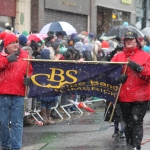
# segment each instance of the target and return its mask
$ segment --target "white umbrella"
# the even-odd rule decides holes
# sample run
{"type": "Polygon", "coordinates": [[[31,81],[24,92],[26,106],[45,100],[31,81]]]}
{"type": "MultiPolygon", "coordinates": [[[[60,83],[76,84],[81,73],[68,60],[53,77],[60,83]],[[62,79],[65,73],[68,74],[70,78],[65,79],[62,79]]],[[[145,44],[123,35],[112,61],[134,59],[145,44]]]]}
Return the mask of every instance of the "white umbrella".
{"type": "MultiPolygon", "coordinates": [[[[138,21],[135,25],[140,31],[142,28],[142,21],[138,21]]],[[[150,26],[150,24],[148,20],[146,23],[146,27],[150,26]]]]}
{"type": "Polygon", "coordinates": [[[56,22],[52,22],[48,24],[47,24],[41,29],[40,33],[43,34],[47,34],[48,31],[52,31],[56,33],[59,32],[65,33],[67,35],[71,35],[73,33],[77,33],[76,29],[69,23],[67,22],[60,21],[56,22]]]}
{"type": "Polygon", "coordinates": [[[146,36],[150,35],[150,27],[147,27],[143,29],[142,32],[145,36],[146,36]]]}

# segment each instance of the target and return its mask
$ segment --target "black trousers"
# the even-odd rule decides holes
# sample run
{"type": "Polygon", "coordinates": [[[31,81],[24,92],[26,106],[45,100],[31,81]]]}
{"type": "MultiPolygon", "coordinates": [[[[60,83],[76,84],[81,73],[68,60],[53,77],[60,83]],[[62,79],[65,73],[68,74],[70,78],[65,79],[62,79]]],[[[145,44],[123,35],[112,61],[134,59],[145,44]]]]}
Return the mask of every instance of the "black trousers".
{"type": "Polygon", "coordinates": [[[122,113],[123,119],[125,123],[125,132],[127,145],[130,145],[139,149],[141,149],[141,145],[140,147],[143,137],[143,119],[146,113],[148,105],[148,101],[143,101],[145,102],[131,102],[133,103],[125,102],[119,102],[122,113]]]}

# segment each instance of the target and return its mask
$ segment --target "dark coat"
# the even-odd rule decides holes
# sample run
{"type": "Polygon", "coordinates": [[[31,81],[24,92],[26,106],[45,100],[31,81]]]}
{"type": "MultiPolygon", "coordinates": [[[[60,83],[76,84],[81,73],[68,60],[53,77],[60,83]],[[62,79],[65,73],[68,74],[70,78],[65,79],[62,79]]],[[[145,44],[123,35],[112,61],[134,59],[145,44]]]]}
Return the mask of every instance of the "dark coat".
{"type": "MultiPolygon", "coordinates": [[[[114,122],[119,122],[123,121],[122,114],[120,107],[119,103],[118,105],[117,103],[116,106],[113,116],[112,121],[112,122],[116,121],[114,122]]],[[[111,104],[108,110],[107,114],[106,114],[107,109],[110,102],[108,100],[106,103],[105,112],[104,116],[105,118],[104,119],[105,121],[109,121],[110,119],[113,108],[113,105],[111,104]],[[106,117],[105,117],[105,113],[106,115],[106,117]]]]}
{"type": "Polygon", "coordinates": [[[83,54],[83,58],[85,58],[85,61],[92,61],[92,56],[90,51],[85,50],[82,54],[83,54]]]}

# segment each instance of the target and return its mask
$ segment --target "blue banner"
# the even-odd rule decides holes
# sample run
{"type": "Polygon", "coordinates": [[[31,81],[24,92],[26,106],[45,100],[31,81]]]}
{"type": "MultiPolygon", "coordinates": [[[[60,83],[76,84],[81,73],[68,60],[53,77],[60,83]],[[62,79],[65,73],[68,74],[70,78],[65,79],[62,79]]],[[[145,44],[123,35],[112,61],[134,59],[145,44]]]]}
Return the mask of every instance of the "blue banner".
{"type": "Polygon", "coordinates": [[[44,61],[40,62],[36,61],[37,62],[31,62],[34,70],[33,74],[31,78],[33,83],[31,84],[29,93],[28,97],[36,97],[41,95],[44,96],[55,96],[63,94],[72,94],[85,95],[89,95],[101,98],[103,98],[109,101],[114,102],[116,98],[118,92],[119,86],[117,79],[118,78],[120,74],[122,69],[122,65],[118,64],[103,64],[99,63],[95,64],[82,63],[78,63],[56,62],[47,62],[49,61],[44,62],[44,61]]]}

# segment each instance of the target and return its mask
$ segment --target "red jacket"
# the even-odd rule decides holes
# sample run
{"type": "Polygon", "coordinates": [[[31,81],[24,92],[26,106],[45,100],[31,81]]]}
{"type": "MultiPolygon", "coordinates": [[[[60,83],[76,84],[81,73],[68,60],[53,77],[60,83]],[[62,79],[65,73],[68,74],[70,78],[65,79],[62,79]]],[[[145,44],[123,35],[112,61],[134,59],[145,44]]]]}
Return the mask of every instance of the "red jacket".
{"type": "MultiPolygon", "coordinates": [[[[10,62],[7,59],[8,54],[4,53],[5,52],[0,53],[0,95],[5,94],[15,95],[24,96],[25,94],[24,76],[25,76],[27,71],[28,61],[25,61],[22,59],[26,58],[27,60],[28,56],[28,53],[26,51],[20,50],[20,54],[18,56],[17,62],[10,62]]],[[[29,75],[33,74],[32,73],[32,67],[30,64],[29,69],[29,75]]]]}
{"type": "MultiPolygon", "coordinates": [[[[134,71],[129,67],[127,67],[126,74],[128,77],[125,83],[123,84],[122,85],[121,90],[119,96],[119,101],[124,102],[128,102],[143,101],[150,100],[150,79],[150,54],[147,53],[137,48],[136,48],[132,51],[127,51],[125,48],[123,52],[120,52],[113,57],[112,60],[114,62],[127,62],[127,58],[131,58],[129,59],[137,63],[142,66],[144,68],[142,72],[138,73],[134,71]]],[[[124,67],[121,73],[123,73],[125,66],[124,67]]]]}

